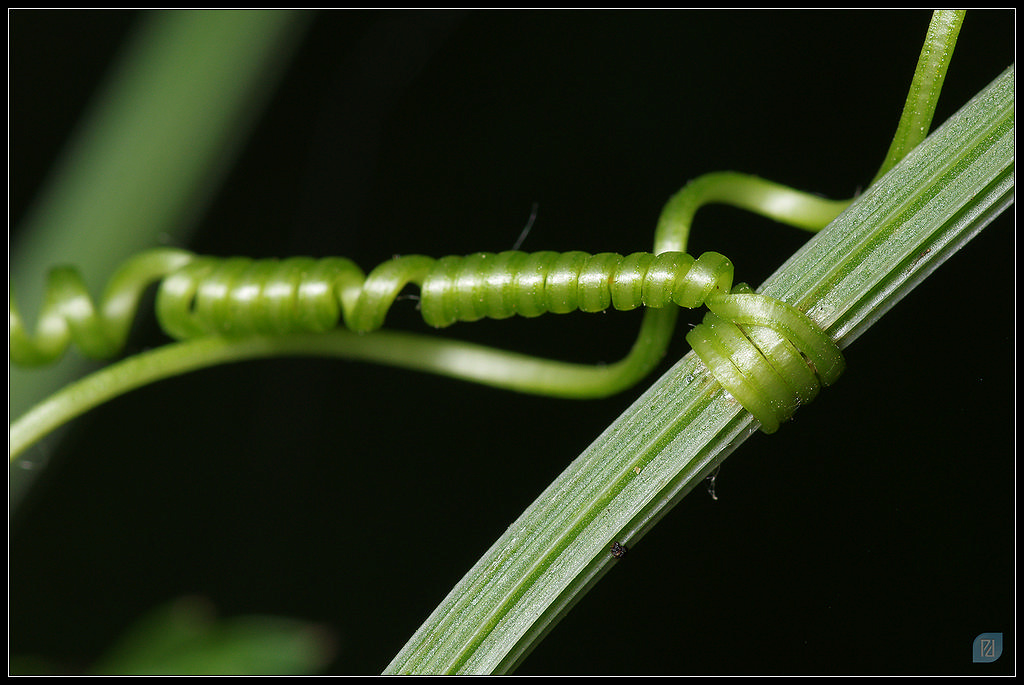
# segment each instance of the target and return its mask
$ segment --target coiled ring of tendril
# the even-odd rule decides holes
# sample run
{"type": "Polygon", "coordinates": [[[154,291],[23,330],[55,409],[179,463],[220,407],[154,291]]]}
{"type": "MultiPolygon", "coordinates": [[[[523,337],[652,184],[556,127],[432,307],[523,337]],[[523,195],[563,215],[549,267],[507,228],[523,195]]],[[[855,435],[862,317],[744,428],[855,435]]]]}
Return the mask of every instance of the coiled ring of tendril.
{"type": "Polygon", "coordinates": [[[503,252],[444,257],[400,256],[378,266],[367,275],[346,258],[264,260],[200,257],[181,250],[157,249],[131,258],[113,277],[98,309],[92,302],[78,274],[66,268],[52,271],[35,337],[26,334],[12,296],[10,303],[10,353],[13,362],[28,366],[48,363],[59,357],[72,342],[90,357],[111,357],[123,348],[143,290],[159,279],[155,314],[166,334],[181,340],[213,335],[232,337],[329,331],[341,321],[353,332],[368,333],[382,327],[387,313],[407,284],[420,287],[420,311],[426,323],[437,328],[484,318],[532,317],[547,313],[592,312],[675,306],[694,308],[706,305],[711,312],[686,338],[723,387],[760,422],[764,432],[772,432],[801,405],[813,399],[821,385],[831,384],[843,370],[843,358],[834,342],[806,315],[784,302],[754,293],[743,284],[733,288],[733,264],[719,253],[707,252],[697,258],[681,252],[619,254],[572,252],[503,252]]]}

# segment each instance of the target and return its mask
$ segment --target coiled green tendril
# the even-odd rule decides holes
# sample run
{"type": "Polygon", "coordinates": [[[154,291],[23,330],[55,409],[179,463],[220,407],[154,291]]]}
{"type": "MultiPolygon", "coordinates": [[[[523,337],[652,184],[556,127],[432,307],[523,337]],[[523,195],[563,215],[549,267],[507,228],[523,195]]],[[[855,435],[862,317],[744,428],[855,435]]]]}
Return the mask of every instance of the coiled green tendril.
{"type": "Polygon", "coordinates": [[[682,252],[636,253],[630,255],[512,251],[447,257],[401,256],[382,264],[367,274],[346,258],[264,260],[200,257],[177,249],[155,249],[131,258],[112,278],[97,308],[76,272],[63,267],[50,273],[46,296],[35,335],[28,335],[12,296],[10,303],[10,355],[17,365],[39,365],[54,361],[73,343],[90,357],[110,357],[122,350],[144,289],[157,280],[156,316],[165,333],[181,341],[215,335],[232,338],[325,332],[342,322],[355,333],[369,333],[382,327],[388,311],[408,284],[420,287],[420,311],[427,324],[441,328],[457,322],[580,311],[629,310],[642,306],[652,308],[709,306],[710,314],[686,336],[696,352],[726,389],[761,422],[763,431],[772,432],[801,404],[813,399],[821,385],[831,384],[843,370],[843,359],[834,342],[805,315],[786,303],[755,293],[743,285],[733,288],[733,263],[713,251],[696,258],[682,252]]]}

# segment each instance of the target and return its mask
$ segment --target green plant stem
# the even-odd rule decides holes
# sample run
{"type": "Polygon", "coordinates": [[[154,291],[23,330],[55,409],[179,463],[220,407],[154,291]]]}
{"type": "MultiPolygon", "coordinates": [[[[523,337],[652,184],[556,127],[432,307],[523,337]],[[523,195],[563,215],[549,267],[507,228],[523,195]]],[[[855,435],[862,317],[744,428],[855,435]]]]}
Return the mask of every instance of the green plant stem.
{"type": "MultiPolygon", "coordinates": [[[[387,668],[386,673],[501,673],[511,671],[615,560],[607,550],[613,540],[632,546],[649,528],[755,430],[751,417],[717,384],[694,354],[688,354],[656,383],[573,462],[481,558],[424,623],[387,668]]],[[[760,290],[799,307],[844,346],[1014,201],[1014,70],[1011,66],[791,258],[760,290]]]]}
{"type": "Polygon", "coordinates": [[[269,337],[252,337],[239,340],[211,337],[171,344],[118,362],[67,386],[34,407],[10,426],[10,457],[12,461],[49,432],[96,406],[129,391],[166,378],[224,363],[279,356],[319,356],[376,362],[416,370],[427,371],[509,389],[511,377],[520,390],[549,394],[564,386],[551,387],[551,373],[562,372],[559,381],[564,382],[566,371],[560,363],[467,343],[414,334],[386,331],[362,335],[339,329],[324,333],[269,337]]]}
{"type": "Polygon", "coordinates": [[[961,10],[937,10],[933,14],[908,95],[895,136],[880,168],[872,182],[876,181],[901,160],[927,136],[940,92],[966,12],[961,10]]]}

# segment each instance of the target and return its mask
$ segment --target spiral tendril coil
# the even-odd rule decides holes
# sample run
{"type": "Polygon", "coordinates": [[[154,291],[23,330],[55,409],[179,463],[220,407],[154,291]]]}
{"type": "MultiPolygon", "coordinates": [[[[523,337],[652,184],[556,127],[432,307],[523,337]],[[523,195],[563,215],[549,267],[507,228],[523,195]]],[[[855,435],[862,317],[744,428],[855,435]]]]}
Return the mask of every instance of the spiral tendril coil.
{"type": "Polygon", "coordinates": [[[760,421],[763,431],[770,432],[841,374],[844,359],[833,341],[808,317],[790,305],[753,292],[743,284],[733,288],[733,266],[726,257],[710,251],[697,258],[681,252],[619,254],[572,252],[503,252],[444,257],[398,256],[366,274],[346,258],[264,260],[200,257],[181,250],[157,248],[130,259],[115,273],[97,307],[76,272],[64,267],[51,271],[35,335],[27,334],[12,294],[10,301],[10,360],[19,365],[39,365],[54,362],[73,343],[88,357],[112,357],[123,348],[143,291],[157,280],[156,317],[167,335],[181,340],[213,335],[231,337],[328,331],[342,322],[353,332],[367,333],[382,327],[387,313],[407,284],[419,286],[422,319],[433,327],[445,327],[457,322],[580,311],[629,310],[639,307],[709,307],[710,313],[686,336],[692,347],[725,389],[760,421]]]}

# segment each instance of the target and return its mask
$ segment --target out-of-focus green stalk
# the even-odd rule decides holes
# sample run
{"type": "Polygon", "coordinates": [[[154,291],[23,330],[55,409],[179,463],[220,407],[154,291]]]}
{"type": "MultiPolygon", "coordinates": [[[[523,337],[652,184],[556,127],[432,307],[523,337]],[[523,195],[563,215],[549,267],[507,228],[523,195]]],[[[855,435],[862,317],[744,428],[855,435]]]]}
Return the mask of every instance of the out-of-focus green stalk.
{"type": "MultiPolygon", "coordinates": [[[[386,669],[386,673],[499,673],[511,671],[615,561],[608,549],[613,540],[630,546],[756,429],[752,416],[722,389],[692,352],[660,379],[558,477],[461,580],[386,669]]],[[[760,291],[803,309],[842,346],[847,344],[1014,201],[1014,68],[1009,68],[785,263],[760,291]]]]}
{"type": "MultiPolygon", "coordinates": [[[[55,264],[72,263],[94,278],[108,274],[129,255],[165,240],[183,241],[240,149],[312,13],[288,11],[174,11],[145,12],[136,30],[20,226],[11,254],[11,284],[28,319],[33,320],[40,304],[45,273],[55,264]]],[[[84,373],[89,365],[73,354],[46,370],[10,368],[10,414],[15,416],[84,373]]],[[[11,502],[16,502],[24,479],[18,468],[11,476],[11,502]]]]}

